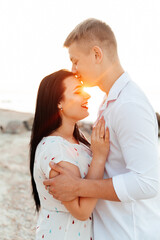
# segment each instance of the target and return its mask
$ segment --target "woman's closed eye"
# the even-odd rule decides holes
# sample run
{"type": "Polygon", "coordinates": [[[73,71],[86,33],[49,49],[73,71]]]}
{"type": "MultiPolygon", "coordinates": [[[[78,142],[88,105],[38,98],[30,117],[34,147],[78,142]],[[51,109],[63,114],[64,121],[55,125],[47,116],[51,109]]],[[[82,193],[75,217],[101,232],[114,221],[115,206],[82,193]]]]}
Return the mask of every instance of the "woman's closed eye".
{"type": "Polygon", "coordinates": [[[83,92],[81,91],[77,91],[73,93],[77,94],[81,94],[83,92]]]}
{"type": "Polygon", "coordinates": [[[82,94],[83,93],[83,89],[81,87],[77,87],[79,88],[75,89],[74,94],[82,94]]]}
{"type": "Polygon", "coordinates": [[[78,94],[82,94],[83,96],[84,92],[83,88],[80,88],[78,89],[73,93],[78,94]]]}

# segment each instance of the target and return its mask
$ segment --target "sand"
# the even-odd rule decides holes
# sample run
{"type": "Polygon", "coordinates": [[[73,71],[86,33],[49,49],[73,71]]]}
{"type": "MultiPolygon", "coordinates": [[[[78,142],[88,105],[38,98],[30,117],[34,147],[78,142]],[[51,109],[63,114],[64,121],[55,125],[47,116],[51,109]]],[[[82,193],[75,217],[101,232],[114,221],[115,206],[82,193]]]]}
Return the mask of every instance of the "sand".
{"type": "MultiPolygon", "coordinates": [[[[0,217],[0,240],[30,240],[35,239],[35,231],[37,216],[35,213],[35,209],[33,199],[31,195],[30,179],[29,170],[29,153],[28,155],[29,147],[30,133],[31,132],[27,131],[21,134],[0,134],[0,217]]],[[[32,115],[30,114],[22,114],[10,111],[0,111],[0,123],[4,124],[8,121],[7,119],[24,120],[32,115]]]]}

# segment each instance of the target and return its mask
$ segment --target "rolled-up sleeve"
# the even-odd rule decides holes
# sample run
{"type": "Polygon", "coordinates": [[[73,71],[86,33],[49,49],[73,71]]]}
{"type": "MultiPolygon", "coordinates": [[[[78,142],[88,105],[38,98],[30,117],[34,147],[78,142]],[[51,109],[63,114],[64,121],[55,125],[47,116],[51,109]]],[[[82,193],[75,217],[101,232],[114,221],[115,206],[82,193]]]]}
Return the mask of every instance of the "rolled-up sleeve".
{"type": "Polygon", "coordinates": [[[157,123],[154,111],[152,109],[149,104],[146,104],[134,102],[128,102],[121,105],[117,110],[114,124],[116,135],[118,139],[126,167],[127,172],[123,174],[112,177],[113,181],[114,188],[119,199],[123,202],[127,202],[131,201],[151,198],[156,196],[159,191],[160,182],[160,178],[158,152],[158,138],[157,123]]]}

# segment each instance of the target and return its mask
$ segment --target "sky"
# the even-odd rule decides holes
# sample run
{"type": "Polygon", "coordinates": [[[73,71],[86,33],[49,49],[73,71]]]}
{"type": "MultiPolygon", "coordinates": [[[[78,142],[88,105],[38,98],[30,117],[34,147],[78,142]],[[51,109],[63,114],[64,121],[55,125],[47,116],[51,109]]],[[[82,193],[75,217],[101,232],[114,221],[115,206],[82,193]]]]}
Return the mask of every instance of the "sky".
{"type": "MultiPolygon", "coordinates": [[[[70,63],[67,49],[63,48],[63,42],[67,36],[77,24],[86,19],[92,17],[102,20],[109,24],[114,32],[118,43],[118,50],[121,63],[124,69],[129,73],[131,77],[143,90],[149,99],[155,111],[160,112],[160,5],[159,0],[136,0],[132,1],[128,0],[80,0],[82,1],[69,0],[0,0],[0,33],[1,31],[0,45],[0,107],[11,108],[22,111],[27,111],[34,112],[36,95],[39,84],[43,77],[62,68],[71,70],[71,63],[70,63]]],[[[104,94],[97,88],[93,88],[88,90],[92,97],[89,103],[90,116],[87,120],[94,121],[98,107],[103,98],[104,94]]]]}

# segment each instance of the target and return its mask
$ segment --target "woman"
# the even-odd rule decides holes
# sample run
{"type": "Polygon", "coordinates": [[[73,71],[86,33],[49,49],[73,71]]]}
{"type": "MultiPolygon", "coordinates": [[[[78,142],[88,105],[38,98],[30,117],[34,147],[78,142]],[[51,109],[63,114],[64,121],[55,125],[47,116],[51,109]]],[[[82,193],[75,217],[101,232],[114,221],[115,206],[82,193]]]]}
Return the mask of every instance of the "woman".
{"type": "Polygon", "coordinates": [[[37,225],[36,236],[36,240],[43,239],[74,240],[78,239],[89,240],[93,239],[92,226],[92,218],[91,214],[98,200],[89,198],[78,198],[70,202],[61,202],[53,198],[44,187],[43,183],[44,179],[53,177],[59,174],[50,169],[49,163],[53,162],[57,163],[61,166],[67,168],[71,173],[83,178],[85,177],[89,178],[90,172],[95,172],[95,179],[97,171],[100,171],[103,178],[104,165],[108,154],[109,148],[108,129],[105,133],[104,120],[99,121],[93,131],[91,143],[93,156],[91,158],[90,144],[80,132],[76,123],[80,120],[88,116],[88,109],[87,104],[90,96],[84,92],[80,83],[71,72],[65,70],[61,70],[45,77],[40,84],[37,97],[36,109],[35,114],[30,145],[30,168],[33,193],[37,211],[40,211],[37,225]]]}

